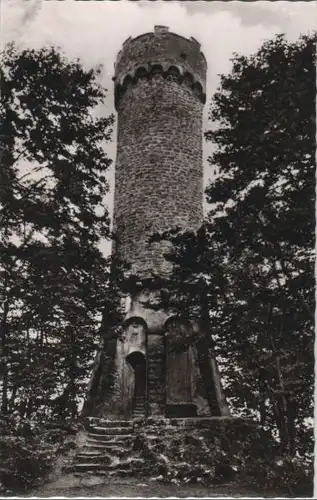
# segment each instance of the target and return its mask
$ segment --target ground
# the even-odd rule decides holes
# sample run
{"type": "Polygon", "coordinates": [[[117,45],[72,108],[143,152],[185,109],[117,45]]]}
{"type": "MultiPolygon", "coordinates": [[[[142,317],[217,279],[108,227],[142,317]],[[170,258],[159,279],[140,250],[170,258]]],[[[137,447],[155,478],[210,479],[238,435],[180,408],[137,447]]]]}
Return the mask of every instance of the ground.
{"type": "Polygon", "coordinates": [[[187,485],[168,484],[156,481],[140,478],[111,479],[94,476],[82,476],[79,478],[72,475],[66,475],[56,481],[47,483],[30,492],[28,496],[47,497],[57,496],[76,497],[139,497],[143,498],[150,497],[177,497],[181,498],[192,497],[226,497],[230,496],[239,497],[264,497],[271,498],[277,495],[272,492],[264,493],[246,486],[238,485],[236,483],[207,486],[197,484],[187,485]]]}

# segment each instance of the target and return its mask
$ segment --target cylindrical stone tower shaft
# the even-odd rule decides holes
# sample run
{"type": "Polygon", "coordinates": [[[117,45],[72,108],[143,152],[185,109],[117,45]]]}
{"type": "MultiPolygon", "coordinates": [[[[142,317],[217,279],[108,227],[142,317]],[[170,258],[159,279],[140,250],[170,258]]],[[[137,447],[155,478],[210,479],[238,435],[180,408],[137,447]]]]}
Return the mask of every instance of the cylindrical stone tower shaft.
{"type": "Polygon", "coordinates": [[[206,60],[201,52],[199,43],[194,38],[188,39],[169,32],[165,27],[157,26],[154,31],[126,41],[118,55],[115,66],[115,103],[118,116],[117,152],[115,176],[114,228],[117,238],[115,251],[117,256],[132,264],[133,271],[145,279],[152,271],[161,272],[164,268],[162,245],[148,242],[150,236],[157,231],[164,231],[176,227],[195,230],[201,224],[203,209],[202,117],[205,100],[206,60]]]}

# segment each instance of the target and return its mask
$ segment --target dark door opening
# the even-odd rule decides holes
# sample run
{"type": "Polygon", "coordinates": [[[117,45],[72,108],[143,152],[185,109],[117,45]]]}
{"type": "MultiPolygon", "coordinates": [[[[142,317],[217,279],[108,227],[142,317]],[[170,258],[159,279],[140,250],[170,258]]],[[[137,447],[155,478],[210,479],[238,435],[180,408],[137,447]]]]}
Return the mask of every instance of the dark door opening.
{"type": "Polygon", "coordinates": [[[146,363],[144,354],[140,352],[133,352],[127,356],[126,360],[134,370],[135,381],[134,388],[134,393],[132,409],[133,415],[135,417],[141,417],[145,416],[146,390],[146,363]]]}

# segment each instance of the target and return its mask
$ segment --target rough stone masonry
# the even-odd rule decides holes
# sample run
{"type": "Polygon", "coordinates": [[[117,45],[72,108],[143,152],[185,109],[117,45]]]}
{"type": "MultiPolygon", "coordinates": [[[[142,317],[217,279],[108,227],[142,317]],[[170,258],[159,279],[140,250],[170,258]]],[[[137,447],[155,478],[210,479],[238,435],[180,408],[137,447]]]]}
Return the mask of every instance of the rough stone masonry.
{"type": "MultiPolygon", "coordinates": [[[[195,38],[187,39],[171,32],[164,26],[155,26],[154,31],[125,41],[115,63],[115,104],[118,116],[117,151],[115,175],[114,228],[117,240],[113,250],[117,256],[130,264],[134,273],[144,280],[154,272],[162,275],[169,270],[164,255],[167,243],[149,242],[150,235],[176,227],[188,230],[197,230],[202,221],[203,205],[202,121],[205,93],[207,62],[195,38]]],[[[111,394],[106,394],[99,388],[99,406],[93,408],[94,415],[110,417],[111,415],[129,418],[139,416],[176,417],[219,416],[219,409],[211,410],[202,375],[202,362],[195,345],[176,352],[172,348],[174,336],[196,330],[196,325],[181,323],[166,310],[154,310],[145,306],[144,302],[152,298],[144,288],[133,296],[126,297],[126,312],[122,338],[110,340],[102,362],[103,380],[111,373],[114,379],[111,394]]]]}
{"type": "Polygon", "coordinates": [[[120,242],[116,250],[120,256],[132,263],[135,272],[145,277],[154,269],[158,272],[164,264],[164,258],[158,246],[148,244],[147,240],[151,234],[178,226],[188,229],[197,229],[202,221],[203,199],[202,129],[202,116],[205,99],[206,61],[196,40],[189,40],[171,33],[165,27],[156,27],[154,33],[148,33],[125,42],[115,64],[115,99],[118,116],[117,158],[116,162],[115,183],[114,227],[120,242]]]}

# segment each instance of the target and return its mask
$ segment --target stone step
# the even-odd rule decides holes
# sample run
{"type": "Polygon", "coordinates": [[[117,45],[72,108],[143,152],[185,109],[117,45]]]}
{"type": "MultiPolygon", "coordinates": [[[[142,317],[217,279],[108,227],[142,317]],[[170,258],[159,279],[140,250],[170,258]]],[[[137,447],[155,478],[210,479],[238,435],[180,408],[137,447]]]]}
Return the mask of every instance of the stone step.
{"type": "Polygon", "coordinates": [[[111,443],[107,442],[103,443],[99,443],[95,442],[97,443],[93,443],[85,444],[81,449],[85,452],[98,453],[107,452],[115,454],[125,454],[129,452],[130,452],[130,448],[127,444],[123,445],[117,444],[117,442],[115,443],[111,443]]]}
{"type": "Polygon", "coordinates": [[[120,443],[130,442],[133,436],[132,434],[121,435],[105,434],[100,434],[89,432],[87,435],[87,440],[90,442],[102,442],[119,444],[120,443]]]}
{"type": "MultiPolygon", "coordinates": [[[[132,452],[131,449],[126,449],[128,450],[118,450],[114,452],[113,450],[105,450],[105,454],[106,454],[110,457],[112,461],[116,461],[125,460],[130,457],[132,452]]],[[[94,458],[98,463],[99,461],[98,456],[94,458]]],[[[81,459],[80,459],[81,462],[85,461],[81,459]]],[[[100,455],[101,457],[105,455],[100,455]]]]}
{"type": "MultiPolygon", "coordinates": [[[[87,451],[87,447],[92,451],[96,450],[101,451],[101,450],[110,452],[111,449],[113,449],[113,453],[115,453],[119,447],[123,450],[128,450],[131,448],[132,444],[132,439],[128,442],[123,442],[119,440],[103,441],[96,441],[90,440],[86,442],[84,446],[87,451]]],[[[81,449],[85,449],[82,446],[81,449]]]]}
{"type": "MultiPolygon", "coordinates": [[[[139,477],[153,475],[153,469],[150,468],[145,466],[141,466],[143,467],[134,468],[129,470],[122,469],[118,469],[113,471],[107,471],[106,474],[111,477],[112,480],[115,480],[115,478],[127,478],[138,476],[139,477]]],[[[98,474],[98,472],[95,473],[98,474]]],[[[102,473],[105,474],[105,472],[102,473]]],[[[144,498],[143,495],[142,498],[144,498]]]]}
{"type": "Polygon", "coordinates": [[[83,463],[85,464],[90,463],[94,464],[97,463],[110,465],[112,463],[112,459],[110,456],[102,454],[89,456],[88,455],[79,453],[81,454],[76,455],[75,458],[75,464],[79,464],[83,463]]]}
{"type": "Polygon", "coordinates": [[[89,433],[99,434],[120,435],[129,435],[133,431],[133,427],[131,426],[130,428],[126,427],[107,427],[93,426],[89,428],[89,433]]]}
{"type": "Polygon", "coordinates": [[[95,417],[87,419],[88,420],[88,424],[91,428],[91,426],[110,427],[131,427],[133,421],[129,420],[115,420],[99,419],[95,417]]]}
{"type": "Polygon", "coordinates": [[[102,470],[104,471],[109,470],[109,466],[107,465],[96,463],[82,463],[76,464],[76,463],[67,468],[66,470],[70,472],[83,472],[98,471],[102,470]]]}
{"type": "Polygon", "coordinates": [[[86,429],[86,433],[90,435],[102,435],[107,436],[120,437],[125,438],[125,436],[133,435],[133,427],[129,428],[127,428],[123,431],[117,431],[111,430],[115,428],[105,428],[101,427],[97,426],[99,427],[93,427],[86,429]]]}
{"type": "Polygon", "coordinates": [[[124,470],[126,471],[131,470],[131,472],[142,469],[144,463],[144,459],[134,459],[128,462],[121,462],[113,464],[98,463],[98,462],[92,463],[94,462],[76,463],[69,468],[73,471],[80,471],[84,472],[89,471],[102,470],[111,472],[115,472],[119,470],[124,470]]]}
{"type": "Polygon", "coordinates": [[[105,452],[105,450],[104,448],[98,449],[88,449],[83,447],[81,451],[75,456],[78,457],[82,457],[86,456],[88,457],[103,456],[105,452]]]}

